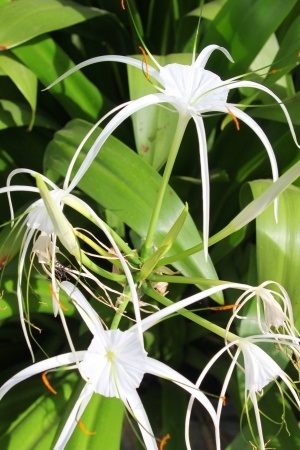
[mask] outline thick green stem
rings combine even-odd
[[[167,188],[174,164],[186,127],[190,117],[179,115],[178,123],[165,168],[163,175],[162,180],[153,211],[148,230],[142,253],[142,257],[146,259],[151,252],[152,247],[157,224],[163,201],[164,196]]]
[[[223,328],[197,315],[190,311],[183,308],[183,309],[178,310],[178,314],[179,314],[194,322],[224,339],[231,342],[239,339],[238,336],[230,332],[228,332]],[[157,301],[165,306],[169,306],[175,303],[160,294],[150,285],[143,284],[143,288],[144,292]]]
[[[130,290],[128,286],[127,286],[124,291],[124,295],[122,300],[123,300],[121,304],[119,305],[118,310],[115,315],[112,321],[110,329],[113,330],[118,329],[121,318],[122,318],[128,304],[130,300]]]

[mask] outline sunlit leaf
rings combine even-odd
[[[0,50],[8,49],[42,34],[52,31],[67,27],[91,18],[96,17],[104,13],[98,9],[86,7],[72,1],[56,0],[45,0],[38,2],[34,0],[19,0],[0,5],[0,16],[1,20],[0,33]]]
[[[13,55],[5,53],[6,54],[0,54],[0,68],[5,74],[9,76],[25,98],[28,102],[31,108],[32,114],[32,118],[29,125],[29,128],[32,128],[34,121],[35,113],[36,109],[37,93],[37,78],[35,74],[29,69],[17,60]]]
[[[258,278],[260,283],[266,280],[273,280],[283,285],[288,292],[293,304],[295,319],[299,319],[300,315],[300,287],[298,283],[299,276],[300,256],[299,248],[300,244],[300,235],[299,231],[300,215],[300,189],[293,186],[291,186],[282,193],[279,198],[279,204],[278,223],[276,223],[272,206],[268,207],[256,220],[257,248],[257,258]],[[262,194],[271,184],[269,181],[256,181],[250,183],[251,189],[255,198]]]

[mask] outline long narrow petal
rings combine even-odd
[[[76,286],[72,283],[68,281],[63,281],[60,285],[61,287],[74,302],[74,304],[82,317],[85,323],[91,332],[94,336],[98,334],[101,335],[104,331],[101,323],[99,317],[84,296]]]
[[[164,308],[148,317],[144,318],[142,322],[142,326],[143,332],[145,331],[161,320],[173,313],[194,303],[202,300],[215,294],[216,293],[230,288],[242,290],[246,290],[251,287],[248,285],[237,283],[225,283],[213,287],[182,300]]]
[[[223,47],[216,45],[207,45],[201,52],[197,58],[195,62],[195,69],[204,68],[208,60],[212,53],[216,50],[218,50],[224,53],[227,58],[232,62],[234,62],[229,52]]]
[[[208,248],[209,228],[210,206],[210,187],[209,172],[207,150],[206,134],[202,118],[193,113],[192,114],[193,118],[196,126],[198,138],[199,146],[200,162],[201,172],[202,192],[203,216],[203,241],[205,258],[207,259],[208,255]]]
[[[63,450],[68,442],[79,420],[91,398],[93,394],[93,388],[88,384],[86,384],[81,392],[79,397],[74,406],[69,416],[59,437],[54,447],[54,450]]]
[[[278,178],[278,168],[275,154],[271,145],[266,135],[259,125],[248,115],[233,105],[228,104],[228,108],[232,114],[245,123],[254,131],[263,144],[268,154],[271,166],[273,181],[276,181]],[[274,210],[276,222],[278,217],[278,199],[274,199]],[[215,109],[221,111],[228,113],[227,107],[220,107]]]
[[[125,56],[117,55],[106,55],[104,56],[100,56],[92,58],[82,62],[70,69],[58,78],[45,89],[49,89],[55,85],[74,72],[83,68],[89,65],[102,62],[118,62],[128,64],[143,70],[143,66],[142,61],[134,58]],[[147,69],[150,75],[157,79],[157,70],[147,64]]]
[[[24,336],[32,358],[33,362],[35,360],[26,325],[24,315],[22,284],[25,260],[28,248],[32,238],[36,230],[31,229],[27,229],[24,236],[21,247],[21,252],[19,256],[18,266],[17,271],[18,269],[17,286],[17,295],[19,311],[21,325]]]
[[[149,420],[143,405],[136,391],[135,390],[128,394],[125,402],[125,406],[127,402],[133,414],[134,418],[137,422],[139,426],[145,445],[146,450],[158,450],[157,444],[155,439],[153,433]]]
[[[294,141],[298,148],[300,148],[300,144],[298,143],[293,124],[288,111],[281,99],[268,88],[258,83],[249,81],[237,81],[227,85],[227,86],[231,91],[231,89],[247,87],[253,88],[261,90],[265,92],[274,98],[281,108],[285,116],[289,126]]]
[[[0,399],[13,387],[17,384],[26,379],[32,376],[45,371],[62,366],[71,364],[75,362],[75,357],[73,353],[66,353],[42,361],[34,364],[24,369],[12,377],[5,383],[4,383],[0,389]],[[78,351],[77,356],[78,360],[82,360],[86,352],[87,351]]]
[[[136,112],[141,109],[148,106],[160,103],[172,102],[172,99],[167,97],[163,94],[150,94],[136,100],[132,101],[122,110],[117,113],[104,128],[92,146],[78,170],[70,184],[68,190],[72,191],[86,172],[93,161],[97,155],[99,151],[107,139],[120,124],[129,117]]]
[[[216,432],[217,434],[218,424],[217,415],[215,410],[211,403],[208,399],[203,392],[199,391],[196,385],[176,371],[165,364],[149,357],[147,359],[147,373],[167,379],[173,382],[187,391],[201,403],[209,413],[216,428]]]

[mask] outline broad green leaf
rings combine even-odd
[[[115,138],[111,136],[104,145],[89,170],[78,186],[88,195],[107,209],[111,211],[121,219],[140,236],[144,238],[147,232],[152,211],[156,198],[161,179],[160,175],[135,153]],[[45,158],[45,164],[50,174],[57,173],[63,177],[76,148],[91,127],[88,123],[78,120],[74,120],[69,123],[66,128],[57,133],[54,139],[47,148]],[[155,235],[155,243],[158,247],[183,210],[184,206],[174,191],[169,187],[165,197],[159,222]],[[174,263],[175,267],[187,276],[199,276],[215,279],[217,275],[210,260],[206,262],[203,252],[198,252],[190,257]],[[198,231],[189,214],[184,225],[177,238],[170,253],[177,253],[194,246],[201,241]],[[83,153],[78,160],[83,161]]]
[[[31,70],[35,73],[38,78],[45,87],[49,85],[70,68],[75,65],[69,57],[54,40],[49,37],[43,39],[38,39],[33,42],[17,47],[12,50],[15,55]],[[79,71],[76,72],[50,89],[50,94],[56,97],[71,117],[79,117],[91,120],[99,119],[99,113],[103,104],[103,99],[97,88]]]
[[[104,12],[95,8],[90,8],[83,6],[71,1],[57,0],[43,0],[38,2],[35,0],[20,0],[1,5],[0,6],[0,49],[4,50],[13,47],[45,33],[67,27],[94,17],[104,14]]]
[[[197,8],[190,13],[190,15],[194,15],[199,16],[200,12],[201,14],[201,18],[204,18],[209,20],[213,20],[219,12],[221,8],[225,5],[228,0],[213,0],[208,3],[204,4],[202,8],[201,7]]]
[[[236,62],[231,68],[235,73],[245,72],[269,38],[277,29],[291,11],[296,4],[298,0],[287,0],[283,2],[271,0],[229,0],[223,7],[212,23],[205,36],[203,46],[217,42],[225,45]],[[225,63],[219,58],[222,65]]]
[[[278,222],[276,223],[272,206],[268,207],[256,220],[257,248],[257,257],[258,279],[260,283],[266,280],[274,280],[281,284],[288,292],[292,302],[294,310],[294,315],[299,325],[300,309],[300,289],[298,283],[299,276],[300,256],[299,248],[300,242],[299,226],[300,220],[300,189],[291,185],[279,198],[279,205]],[[255,199],[260,195],[271,185],[271,181],[257,181],[249,183]]]
[[[70,396],[74,387],[74,382],[77,378],[75,373],[72,373],[59,382],[55,383],[55,387],[57,391],[57,396],[50,393],[42,383],[40,375],[36,376],[31,380],[23,382],[23,390],[21,385],[15,387],[1,400],[2,418],[3,423],[5,416],[2,408],[8,408],[9,410],[17,403],[23,403],[26,398],[33,401],[30,406],[12,422],[8,422],[6,431],[0,438],[0,444],[1,448],[9,450],[20,448],[23,450],[43,450],[50,447],[57,427],[60,421],[60,416],[63,412],[68,399]],[[42,390],[46,393],[43,395],[39,394]]]
[[[300,162],[298,161],[275,182],[267,181],[268,185],[265,185],[265,189],[252,201],[224,228],[209,239],[209,245],[212,245],[220,241],[243,227],[258,217],[268,208],[273,208],[273,215],[274,213],[273,201],[281,194],[300,176]]]
[[[300,30],[300,17],[298,16],[287,30],[281,42],[280,41],[280,46],[274,60],[276,64],[274,68],[277,72],[271,71],[266,80],[267,83],[273,83],[277,80],[281,78],[283,74],[289,71],[295,67],[299,64],[299,52]]]
[[[132,118],[137,151],[143,159],[153,166],[155,169],[159,169],[166,161],[169,151],[170,146],[175,132],[178,120],[178,115],[171,107],[161,106],[154,105],[140,110],[134,114]],[[127,67],[130,94],[130,98],[133,100],[152,93],[156,93],[157,90],[150,80],[147,80],[146,75],[147,68],[144,63],[144,69],[145,73],[141,70],[131,66]],[[174,54],[165,56],[155,56],[155,58],[162,67],[171,63],[190,64],[192,60],[192,55],[188,54]],[[137,59],[142,59],[140,55],[133,55]],[[149,62],[153,67],[154,65],[151,59]]]
[[[9,100],[0,100],[0,130],[12,127],[16,127],[29,126],[32,120],[32,112],[26,104],[15,101],[13,102]],[[51,118],[45,114],[44,115],[42,111],[38,111],[35,116],[35,121],[34,119],[35,126],[38,126],[54,130],[58,129],[58,125],[53,118]]]
[[[32,112],[32,118],[29,125],[29,128],[32,128],[34,121],[35,113],[36,109],[37,93],[37,78],[35,74],[29,69],[21,63],[12,55],[8,53],[0,54],[0,69],[8,76],[9,76],[19,90],[28,102],[31,108]]]
[[[284,411],[283,408],[282,399],[278,391],[278,387],[275,385],[273,389],[265,392],[259,403],[259,407],[262,412],[260,415],[262,422],[265,442],[268,442],[267,448],[279,450],[295,450],[299,448],[300,444],[300,435],[299,426],[290,406],[286,404]],[[253,445],[249,443],[254,441],[246,425],[231,444],[226,447],[226,450],[240,450],[253,449]],[[257,438],[254,414],[253,415],[253,410],[250,415],[253,428]],[[281,420],[286,420],[282,424],[281,428]],[[243,425],[247,419],[244,417]],[[284,413],[284,417],[282,417],[283,411]],[[267,417],[263,417],[265,413]],[[242,394],[244,395],[244,390]]]
[[[159,265],[159,261],[163,256],[167,254],[172,247],[177,237],[183,226],[188,213],[188,206],[186,205],[174,224],[162,241],[158,249],[149,257],[141,268],[140,273],[140,279],[142,280],[147,278],[152,272],[155,267]]]
[[[94,434],[90,435],[84,432],[78,427],[76,427],[66,447],[66,450],[80,449],[81,450],[119,450],[120,446],[124,413],[124,405],[119,399],[113,398],[107,398],[103,397],[98,394],[94,394],[91,399],[82,417],[82,422],[87,431]]]

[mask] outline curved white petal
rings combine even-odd
[[[32,376],[45,371],[55,368],[70,364],[75,362],[75,357],[73,353],[66,353],[42,361],[34,364],[24,369],[12,377],[5,383],[4,383],[0,389],[0,399],[13,387],[17,384],[26,379]],[[80,360],[82,360],[86,352],[87,351],[78,351],[76,356]]]
[[[150,94],[136,100],[131,101],[125,108],[117,113],[104,128],[90,149],[70,184],[68,190],[72,191],[86,172],[93,161],[97,155],[99,151],[107,139],[120,124],[134,113],[143,108],[152,105],[160,103],[164,103],[169,102],[169,98],[162,94]]]
[[[145,331],[164,318],[176,312],[181,309],[186,307],[196,302],[200,301],[217,293],[226,289],[233,288],[233,289],[246,290],[250,288],[250,286],[245,284],[237,283],[224,283],[213,287],[182,300],[172,304],[172,305],[165,307],[161,310],[155,313],[150,316],[143,319],[142,324],[142,328],[143,332]],[[223,333],[221,337],[224,337]]]
[[[143,405],[136,391],[132,391],[126,398],[127,402],[129,405],[133,415],[139,426],[145,445],[146,450],[158,450],[157,444],[155,439],[153,433],[149,420]]]
[[[18,266],[17,289],[17,295],[19,311],[21,325],[24,336],[31,355],[33,361],[35,360],[32,348],[25,323],[23,301],[22,282],[25,260],[28,249],[28,247],[35,232],[35,230],[27,229],[24,235],[23,240],[21,246],[21,252],[19,256]]]
[[[199,391],[196,385],[176,371],[165,364],[161,362],[154,359],[147,357],[147,373],[167,379],[173,382],[184,389],[188,392],[194,397],[203,405],[210,415],[216,429],[216,435],[218,428],[218,422],[216,412],[214,408],[211,403],[203,392]]]
[[[285,116],[287,121],[294,141],[298,148],[300,148],[300,144],[298,143],[293,124],[288,111],[281,99],[268,88],[258,83],[249,81],[235,81],[237,82],[230,83],[227,85],[230,90],[234,88],[248,87],[257,89],[261,90],[265,92],[274,98],[281,108]]]
[[[127,280],[130,290],[132,303],[133,303],[136,321],[140,336],[140,342],[143,343],[143,339],[141,325],[141,321],[139,300],[137,292],[133,278],[130,270],[124,257],[118,247],[113,237],[112,233],[108,230],[106,225],[93,210],[88,204],[81,199],[75,197],[70,193],[65,199],[65,203],[72,207],[76,207],[76,203],[82,206],[84,210],[86,210],[90,219],[92,218],[94,221],[104,233],[108,239],[120,261],[123,269],[126,276]]]
[[[204,68],[208,60],[212,53],[216,50],[223,52],[226,57],[232,62],[234,62],[229,52],[223,47],[216,45],[209,45],[203,49],[198,56],[194,64],[196,69],[200,68]]]
[[[63,450],[68,442],[79,420],[91,398],[93,394],[93,390],[89,384],[86,384],[81,392],[79,397],[74,406],[69,416],[59,437],[54,447],[54,450]]]
[[[202,194],[203,212],[203,241],[205,258],[207,259],[208,255],[208,248],[209,228],[210,206],[210,188],[209,171],[207,150],[206,135],[204,126],[203,119],[195,114],[191,114],[194,120],[196,126],[199,144],[200,163],[201,169]]]
[[[270,160],[272,171],[273,181],[276,181],[278,178],[278,168],[276,158],[272,147],[266,135],[259,125],[249,116],[247,114],[236,107],[234,105],[228,104],[228,107],[231,113],[232,112],[234,116],[241,120],[251,128],[259,138],[267,151]],[[229,113],[225,106],[222,111]]]
[[[99,317],[95,311],[91,306],[84,296],[77,287],[72,283],[68,281],[62,281],[60,285],[61,287],[66,293],[74,302],[74,304],[82,317],[87,326],[93,335],[100,334],[105,331],[104,330]]]
[[[101,62],[118,62],[128,64],[143,70],[143,65],[142,61],[134,58],[125,56],[117,55],[106,55],[104,56],[100,56],[91,58],[78,64],[66,72],[49,85],[46,89],[49,89],[55,85],[74,72],[83,68],[89,65]],[[150,75],[156,78],[157,74],[157,70],[147,64],[147,69]]]

